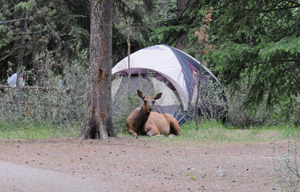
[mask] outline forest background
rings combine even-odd
[[[113,65],[127,56],[127,35],[130,35],[131,52],[156,44],[167,44],[178,48],[197,58],[213,72],[224,86],[229,100],[229,124],[240,127],[285,124],[299,125],[300,119],[300,1],[281,1],[277,0],[259,1],[250,1],[242,0],[236,1],[222,0],[218,1],[192,0],[127,0],[115,0],[113,14]],[[58,124],[65,124],[82,122],[86,108],[90,19],[90,6],[89,1],[33,0],[24,1],[16,0],[1,0],[0,8],[0,84],[7,85],[7,78],[17,71],[21,72],[27,85],[40,88],[26,90],[21,93],[14,89],[1,89],[0,94],[0,118],[5,121],[32,122],[48,122]],[[65,89],[59,90],[53,88],[57,87],[59,81]]]

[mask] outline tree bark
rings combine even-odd
[[[194,118],[196,129],[197,130],[199,130],[199,118],[200,114],[199,113],[199,102],[200,96],[201,80],[201,72],[200,70],[198,75],[197,73],[198,77],[197,75],[198,79],[197,80],[197,93],[195,105],[194,110]]]
[[[127,37],[128,53],[128,75],[127,73],[128,77],[127,88],[127,95],[129,100],[130,94],[130,89],[131,91],[130,86],[131,70],[130,59],[130,51],[131,53],[130,49],[130,45],[131,47],[130,42],[130,29],[128,25],[127,33]]]
[[[181,16],[186,9],[188,5],[189,1],[190,0],[177,0],[177,18],[180,17],[181,17]]]
[[[22,76],[23,71],[22,69],[24,62],[24,58],[26,46],[26,39],[25,34],[27,33],[28,27],[28,26],[27,22],[29,18],[29,11],[26,11],[26,16],[24,21],[23,28],[24,32],[22,34],[21,38],[21,42],[20,49],[18,57],[17,74],[17,79],[16,83],[17,89],[17,94],[15,98],[16,98],[16,106],[19,112],[21,111],[21,104],[20,104],[22,101],[22,91],[21,87],[20,80]]]
[[[168,5],[168,4],[167,0],[164,0],[163,2],[163,6],[162,7],[164,19],[167,19],[168,17],[167,9]]]
[[[25,43],[26,39],[25,34],[27,33],[28,27],[27,20],[28,22],[29,15],[29,11],[26,11],[26,16],[23,27],[24,32],[22,34],[21,39],[21,43],[20,50],[18,58],[17,75],[17,80],[16,84],[19,89],[20,87],[20,78],[22,75],[22,69],[25,51],[26,45]]]
[[[112,60],[111,61],[112,52],[112,1],[108,0],[93,0],[91,4],[90,49],[90,59],[88,101],[88,106],[87,108],[85,122],[82,128],[82,132],[79,136],[80,139],[106,139],[110,136],[116,136],[116,132],[113,126],[112,122],[111,99],[111,76]]]

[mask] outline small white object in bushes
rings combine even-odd
[[[16,87],[17,79],[17,73],[15,73],[10,77],[9,77],[7,81],[9,85],[9,86]],[[20,84],[21,86],[25,86],[25,81],[23,77],[21,75],[20,80]]]

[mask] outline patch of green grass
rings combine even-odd
[[[195,129],[195,122],[189,122],[181,126],[182,131],[182,135],[179,137],[176,136],[171,138],[167,137],[154,137],[150,138],[146,137],[139,137],[145,139],[150,139],[172,141],[176,142],[179,141],[188,141],[206,143],[212,143],[249,142],[272,141],[277,140],[281,140],[289,138],[296,138],[300,139],[300,127],[296,127],[292,125],[286,124],[278,126],[249,127],[248,129],[241,129],[229,126],[225,126],[219,122],[213,121],[205,121],[200,124],[200,129],[198,130]]]
[[[240,129],[228,126],[226,127],[220,123],[215,121],[205,121],[201,123],[199,130],[195,130],[195,122],[189,122],[182,126],[182,136],[177,138],[184,140],[193,140],[193,141],[197,140],[210,143],[211,142],[215,143],[222,142],[239,142],[243,141],[247,142],[270,141],[277,140],[286,139],[290,137],[296,138],[300,138],[300,128],[292,125],[286,124],[278,126],[269,126],[255,127],[251,127],[247,129]]]
[[[251,127],[247,129],[239,129],[228,126],[226,127],[220,123],[215,121],[205,121],[200,124],[200,130],[195,130],[195,122],[189,122],[181,126],[182,134],[180,137],[175,136],[171,138],[169,137],[153,137],[141,136],[140,139],[152,139],[166,141],[175,141],[173,142],[188,141],[206,143],[242,142],[251,142],[268,141],[281,140],[291,138],[300,139],[300,128],[289,124],[285,124],[277,126]],[[19,123],[14,121],[13,123],[0,120],[0,138],[9,139],[48,139],[68,137],[77,137],[81,128],[80,123],[69,125],[57,125],[45,122],[37,122],[27,121]],[[127,132],[125,133],[118,133],[119,136],[130,136]]]
[[[191,175],[190,171],[188,171],[187,176],[191,178],[191,180],[194,180],[195,182],[196,178],[196,177]]]
[[[52,124],[45,122],[24,122],[20,123],[16,122],[9,122],[1,121],[0,119],[0,138],[9,139],[28,139],[32,140],[37,139],[47,139],[54,138],[71,137],[75,137],[79,134],[80,126],[81,125],[76,124],[72,125],[60,126]]]

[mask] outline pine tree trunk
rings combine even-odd
[[[168,4],[167,0],[164,0],[163,2],[163,6],[162,7],[164,19],[168,19],[168,13],[167,12]]]
[[[18,111],[20,112],[22,111],[21,109],[22,95],[22,91],[20,81],[23,71],[22,69],[24,61],[24,58],[26,46],[26,39],[25,34],[27,33],[28,27],[27,22],[29,18],[29,11],[26,11],[26,16],[24,21],[23,28],[24,31],[21,36],[21,42],[20,49],[18,57],[17,74],[17,80],[16,85],[18,89],[16,98],[15,100]]]
[[[200,113],[199,115],[199,110],[202,110],[200,109],[199,108],[199,102],[200,96],[201,80],[201,70],[198,75],[199,75],[197,81],[197,93],[195,105],[194,110],[194,118],[196,129],[197,130],[199,130],[199,119]]]
[[[26,16],[24,22],[23,28],[24,32],[22,33],[21,40],[20,50],[19,53],[18,58],[17,75],[17,80],[16,84],[19,89],[20,87],[20,78],[22,75],[22,69],[23,65],[24,61],[23,63],[25,52],[26,45],[25,43],[26,39],[25,35],[27,32],[28,27],[27,22],[29,18],[29,11],[26,11]]]
[[[181,16],[186,9],[188,5],[189,1],[190,0],[177,0],[177,17],[181,17]]]
[[[112,48],[112,1],[100,0],[93,0],[91,3],[91,23],[90,30],[91,28],[90,41],[90,66],[88,98],[88,106],[87,108],[85,122],[82,128],[80,139],[106,139],[110,136],[116,136],[116,132],[112,123],[111,100],[111,70],[112,66],[111,62]]]
[[[130,86],[131,72],[130,57],[130,51],[131,53],[130,49],[131,45],[130,44],[130,29],[128,25],[127,35],[127,39],[128,51],[128,75],[127,90],[127,96],[129,100],[130,94],[130,89],[131,91]]]

